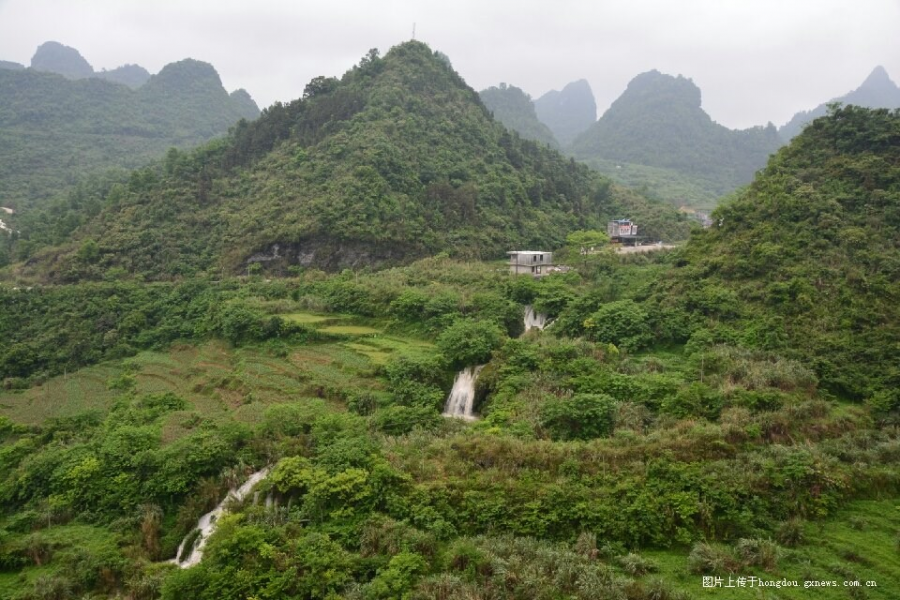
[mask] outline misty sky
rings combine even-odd
[[[714,120],[733,128],[787,121],[793,114],[856,88],[876,65],[882,64],[896,82],[900,77],[900,0],[555,0],[357,1],[335,0],[176,0],[0,0],[0,58],[27,64],[39,44],[50,39],[77,48],[96,70],[136,62],[154,73],[167,63],[189,57],[213,63],[228,90],[245,87],[261,106],[298,97],[309,80],[317,75],[340,76],[374,46],[383,52],[409,38],[416,23],[416,38],[449,55],[456,69],[476,91],[503,81],[520,87],[534,97],[583,77],[591,83],[601,114],[636,74],[655,68],[667,74],[689,76],[703,91],[703,106]]]

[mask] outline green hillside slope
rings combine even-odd
[[[251,119],[258,115],[258,109],[243,96],[230,98],[214,69],[208,64],[189,60],[169,65],[137,90],[96,78],[69,80],[57,74],[0,69],[0,205],[24,211],[40,205],[84,176],[114,167],[135,168],[162,154],[171,146],[190,147],[224,133],[241,118]]]
[[[715,226],[692,237],[669,281],[659,293],[659,304],[691,314],[696,341],[732,338],[750,346],[778,350],[814,365],[823,384],[836,393],[857,398],[890,392],[896,405],[900,373],[896,359],[900,343],[900,112],[864,109],[850,106],[813,122],[771,161],[755,182],[732,202],[720,207],[713,216]]]
[[[558,149],[558,144],[549,128],[545,124],[538,120],[533,102],[527,94],[519,88],[502,83],[498,86],[494,86],[481,91],[479,95],[483,103],[492,113],[494,117],[512,131],[518,132],[522,137],[542,143]]]
[[[105,190],[106,210],[76,233],[75,242],[33,258],[20,272],[47,275],[56,280],[98,276],[113,267],[157,278],[204,272],[244,272],[251,267],[280,272],[292,265],[339,268],[404,262],[444,250],[460,257],[499,257],[512,247],[552,247],[561,245],[567,233],[575,229],[604,227],[607,218],[624,214],[648,224],[645,235],[670,239],[685,235],[686,225],[676,220],[674,210],[612,187],[606,179],[538,144],[518,139],[492,119],[475,92],[463,82],[446,60],[423,44],[410,42],[393,48],[382,60],[372,53],[340,79],[315,78],[307,87],[303,99],[268,108],[256,123],[239,125],[228,138],[188,155],[171,151],[160,167],[134,173],[126,185]],[[86,242],[98,246],[88,262],[78,253]]]

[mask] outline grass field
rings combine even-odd
[[[358,325],[329,325],[331,326],[322,327],[320,330],[326,333],[344,335],[376,335],[383,332],[382,330],[371,327]]]
[[[178,344],[164,352],[142,352],[128,359],[105,363],[51,379],[26,391],[0,391],[0,415],[23,424],[38,424],[53,418],[69,417],[90,411],[107,411],[123,391],[122,382],[133,377],[133,389],[138,393],[173,392],[188,401],[188,408],[168,416],[163,428],[163,440],[176,440],[196,425],[197,417],[214,419],[228,415],[240,421],[255,421],[267,405],[304,397],[330,397],[340,391],[357,388],[378,389],[383,383],[373,375],[373,368],[386,363],[394,355],[434,352],[430,343],[400,336],[380,334],[382,330],[366,326],[333,326],[342,338],[331,342],[292,347],[285,351],[273,351],[265,346],[232,348],[223,342],[208,342],[200,345]],[[301,318],[309,320],[313,315],[303,314]]]
[[[774,569],[770,571],[755,567],[731,575],[734,587],[728,589],[729,573],[714,573],[723,579],[722,588],[704,588],[702,584],[703,573],[691,574],[688,567],[688,548],[666,551],[649,551],[640,553],[659,565],[659,571],[644,578],[661,577],[696,598],[739,599],[756,599],[839,600],[859,598],[900,600],[900,499],[851,502],[833,518],[824,521],[804,524],[804,541],[795,548],[783,548]],[[752,576],[768,581],[783,580],[798,582],[799,587],[736,587],[739,576],[748,577]],[[812,585],[804,582],[825,582],[830,585]],[[851,585],[858,580],[859,586]]]
[[[342,315],[328,315],[309,313],[292,313],[288,314],[280,314],[281,318],[294,323],[305,325],[313,325],[333,322],[349,318],[348,316]]]

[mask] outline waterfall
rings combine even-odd
[[[466,420],[474,420],[473,407],[475,396],[475,383],[480,372],[484,365],[468,367],[458,373],[454,381],[453,387],[447,400],[443,414],[445,416],[465,419]]]
[[[224,499],[211,511],[202,516],[198,521],[197,526],[179,545],[175,558],[170,561],[182,568],[186,568],[196,565],[201,561],[204,547],[210,536],[215,530],[218,520],[226,510],[226,504],[230,501],[242,501],[256,485],[268,475],[269,468],[264,468],[250,476],[245,483],[238,488],[229,490]],[[184,556],[186,543],[192,539],[194,540],[188,556]],[[194,537],[193,532],[199,530],[199,536]]]
[[[530,304],[525,306],[524,320],[525,330],[526,332],[533,328],[543,330],[547,324],[547,318],[545,314],[541,313],[536,313]]]

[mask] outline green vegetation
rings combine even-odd
[[[756,171],[765,165],[768,156],[779,148],[782,141],[773,125],[740,131],[730,130],[714,122],[701,108],[700,91],[689,79],[664,75],[655,70],[634,77],[626,90],[600,119],[574,142],[569,150],[576,156],[613,177],[626,177],[629,182],[647,186],[650,195],[693,206],[707,205],[710,199],[722,196],[751,181]],[[618,173],[617,165],[629,170],[627,174]],[[637,170],[633,165],[654,168]]]
[[[23,600],[71,598],[441,600],[685,599],[706,595],[702,577],[835,582],[835,587],[714,590],[734,598],[895,598],[900,579],[900,402],[896,356],[900,299],[900,112],[844,108],[816,122],[776,155],[754,183],[716,210],[715,225],[672,252],[628,255],[580,250],[605,243],[600,210],[631,198],[650,229],[679,226],[663,211],[495,125],[441,57],[411,42],[380,59],[374,51],[342,80],[314,79],[303,101],[270,109],[260,121],[192,154],[170,152],[161,168],[134,172],[65,248],[45,248],[11,275],[39,274],[73,283],[0,289],[0,597]],[[373,271],[362,253],[343,256],[366,267],[329,273],[282,260],[308,248],[287,208],[297,193],[316,231],[378,246],[382,256],[411,264]],[[545,241],[574,268],[537,279],[511,275],[504,263],[469,260],[506,242]],[[196,566],[183,570],[170,562],[182,540],[197,539],[196,520],[256,470],[270,472],[243,501],[230,503]],[[478,221],[451,211],[430,230],[424,224],[431,208],[411,202],[424,181],[410,165],[446,176],[450,199],[478,198]],[[515,204],[533,223],[484,200],[542,179],[597,200],[580,208],[567,192]],[[456,371],[484,364],[474,385],[474,422],[440,417]],[[412,212],[395,227],[383,219],[405,188]],[[545,330],[522,331],[526,304],[553,320]],[[450,253],[414,261],[427,236]],[[434,143],[412,163],[418,139],[388,134],[393,127]],[[446,115],[444,148],[427,130]],[[844,588],[843,581],[876,581],[877,587]],[[446,169],[470,168],[455,185]],[[204,159],[211,175],[194,179]],[[351,207],[387,210],[355,215]]]
[[[101,174],[113,168],[137,168],[159,158],[171,147],[186,148],[198,145],[224,133],[241,119],[253,119],[260,113],[252,101],[248,104],[246,95],[229,96],[212,66],[198,61],[186,60],[165,67],[145,84],[134,90],[123,85],[93,78],[69,80],[60,75],[29,70],[16,71],[0,69],[0,206],[12,207],[25,214],[32,209],[40,211],[29,220],[16,224],[27,240],[33,224],[51,220],[66,226],[69,232],[95,210],[79,210],[82,203],[97,204],[96,198],[66,203],[54,201],[73,185],[88,176]]]
[[[607,218],[627,214],[643,223],[645,235],[667,239],[685,238],[689,226],[670,206],[648,202],[535,142],[523,140],[492,120],[476,94],[447,64],[424,44],[411,42],[395,47],[382,59],[374,50],[340,79],[315,78],[300,100],[267,108],[256,122],[238,124],[228,137],[189,154],[171,150],[162,164],[132,173],[127,182],[96,186],[86,193],[99,213],[79,228],[63,246],[39,251],[36,245],[13,248],[16,258],[29,260],[15,270],[17,276],[58,282],[136,276],[161,279],[256,272],[287,274],[289,267],[310,266],[327,269],[398,264],[444,251],[460,258],[497,258],[512,247],[558,247],[572,229],[604,229]],[[92,239],[99,249],[91,261],[78,254],[81,246]]]
[[[495,118],[511,131],[516,132],[525,139],[532,140],[558,149],[559,145],[548,127],[538,120],[532,100],[526,93],[519,88],[502,83],[498,86],[491,87],[479,92],[480,99]]]
[[[327,598],[438,598],[497,593],[503,598],[542,598],[540,590],[557,590],[574,597],[685,598],[695,596],[703,575],[876,580],[883,587],[867,597],[881,598],[895,580],[897,515],[886,510],[900,498],[896,431],[878,425],[869,406],[847,404],[819,391],[815,372],[794,360],[721,343],[645,350],[654,340],[610,343],[599,324],[627,322],[626,338],[650,320],[643,298],[678,254],[631,257],[589,255],[577,273],[541,279],[512,278],[492,265],[433,259],[373,274],[351,273],[329,276],[311,271],[296,279],[193,285],[222,311],[212,316],[198,308],[161,319],[193,340],[54,377],[30,376],[41,385],[0,395],[0,455],[6,476],[0,484],[0,591],[27,600],[46,589],[155,598]],[[222,520],[200,565],[185,571],[157,562],[170,557],[194,521],[252,468],[276,465],[259,490],[275,504],[247,501]],[[470,426],[438,417],[456,368],[470,360],[481,361],[490,358],[477,383],[481,420]],[[524,301],[553,310],[557,321],[549,331],[518,337]],[[116,285],[116,297],[152,289],[160,296],[141,300],[176,307],[182,285]],[[57,293],[83,293],[68,311],[108,294],[102,285],[56,287]],[[39,311],[15,302],[17,323],[39,322]],[[294,316],[296,330],[265,326],[279,314]],[[326,335],[336,322],[358,327],[359,334]],[[570,331],[594,332],[588,338],[570,338]],[[230,332],[235,345],[217,340]]]
[[[711,210],[717,205],[722,195],[722,186],[714,180],[695,175],[687,175],[675,169],[657,167],[592,157],[580,159],[583,163],[619,184],[639,192],[648,198],[653,198],[680,207],[685,206],[693,208]]]
[[[830,117],[813,122],[791,145],[780,151],[750,187],[712,215],[716,225],[692,236],[671,273],[655,293],[656,334],[700,347],[718,343],[738,343],[761,351],[778,352],[814,368],[824,388],[843,397],[876,401],[888,414],[898,408],[898,373],[894,343],[900,336],[900,248],[900,209],[898,155],[900,116],[895,112],[850,107],[837,109]]]

